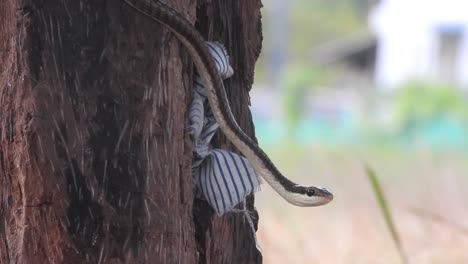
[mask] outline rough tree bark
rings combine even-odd
[[[261,255],[257,250],[253,234],[242,214],[228,214],[220,218],[202,201],[193,202],[191,168],[192,143],[184,130],[186,113],[191,97],[192,64],[187,53],[174,36],[160,25],[131,10],[120,1],[90,0],[0,0],[0,263],[198,263],[261,263]],[[208,1],[173,0],[169,3],[195,24],[208,40],[216,40],[226,44],[236,74],[226,82],[232,108],[239,123],[249,135],[253,136],[248,93],[253,80],[254,65],[261,48],[260,0],[226,0]],[[215,140],[218,147],[234,150],[221,134]],[[256,216],[252,196],[246,206]]]

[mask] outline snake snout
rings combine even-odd
[[[321,191],[320,195],[325,198],[329,201],[332,201],[334,197],[334,195],[329,191],[325,188],[321,187],[317,189],[319,189],[321,190]]]

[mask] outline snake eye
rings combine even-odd
[[[313,188],[307,188],[306,191],[307,196],[308,196],[310,197],[315,195],[315,189]]]

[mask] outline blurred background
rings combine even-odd
[[[335,194],[334,202],[326,206],[314,208],[299,208],[287,204],[265,184],[256,196],[260,219],[258,242],[266,263],[401,263],[399,252],[389,231],[366,173],[366,166],[373,169],[384,191],[393,221],[409,263],[468,263],[468,0],[263,0],[263,50],[256,67],[255,83],[251,92],[253,116],[259,143],[283,172],[296,182],[326,187]]]

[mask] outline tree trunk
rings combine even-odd
[[[261,263],[261,255],[257,250],[253,233],[243,214],[230,213],[218,218],[204,201],[193,200],[191,167],[192,143],[184,128],[192,91],[192,63],[186,50],[170,32],[161,25],[142,16],[120,1],[88,0],[0,0],[0,263]],[[236,74],[225,83],[235,117],[246,133],[253,137],[253,127],[248,107],[249,101],[248,92],[252,84],[254,65],[261,48],[260,1],[238,0],[198,1],[174,0],[168,2],[197,26],[207,39],[221,41],[227,48]],[[220,132],[216,141],[217,147],[234,150]],[[252,197],[248,199],[247,208],[256,216]]]

